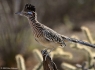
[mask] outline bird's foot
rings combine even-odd
[[[46,54],[46,56],[45,56],[45,61],[46,61],[48,55],[48,57],[51,52],[54,50],[55,48],[50,49],[50,51]],[[49,48],[48,48],[49,49]]]

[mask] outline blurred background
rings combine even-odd
[[[0,0],[0,67],[17,67],[17,63],[16,62],[15,57],[17,54],[21,54],[23,57],[25,61],[25,65],[27,70],[32,70],[38,62],[35,58],[33,52],[32,52],[35,48],[40,50],[44,49],[37,43],[36,43],[32,35],[31,29],[28,23],[28,20],[25,18],[15,14],[16,12],[21,11],[26,3],[30,3],[34,5],[35,5],[38,18],[38,21],[48,26],[56,31],[61,34],[63,34],[70,37],[73,35],[78,36],[80,39],[85,40],[86,40],[86,38],[85,34],[82,33],[81,26],[85,26],[85,27],[89,28],[92,34],[94,40],[95,30],[95,0]],[[54,60],[56,63],[57,64],[64,62],[68,63],[72,65],[78,64],[82,64],[84,61],[88,60],[88,59],[88,53],[82,52],[85,50],[81,49],[83,50],[72,48],[71,49],[70,44],[68,44],[68,46],[64,48],[64,53],[66,52],[70,53],[70,56],[72,53],[73,59],[65,58],[62,55],[62,59],[60,56],[60,58],[55,56],[55,60]],[[58,66],[59,70],[67,70],[63,68],[59,66]],[[89,56],[91,59],[92,57]],[[59,62],[58,60],[59,58]],[[95,44],[95,41],[94,42]]]

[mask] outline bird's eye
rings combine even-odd
[[[32,15],[32,12],[28,12],[28,14]]]

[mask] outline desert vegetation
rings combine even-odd
[[[1,68],[0,70],[4,70],[2,69],[5,68],[5,70],[14,70],[14,68],[17,68],[19,70],[42,70],[43,66],[42,62],[43,60],[42,53],[41,55],[41,50],[44,49],[44,48],[35,41],[32,35],[31,29],[26,18],[19,16],[15,14],[16,12],[21,11],[26,3],[30,3],[36,6],[36,10],[38,17],[38,21],[44,24],[57,31],[57,32],[67,36],[72,37],[77,39],[81,39],[85,41],[92,43],[90,44],[95,44],[95,2],[94,0],[0,0],[0,68]],[[95,68],[94,63],[95,65],[95,57],[94,53],[95,49],[94,48],[90,48],[87,46],[85,46],[73,43],[65,43],[68,45],[64,48],[57,47],[56,50],[55,50],[50,53],[50,57],[56,65],[58,69],[59,70],[94,70]]]

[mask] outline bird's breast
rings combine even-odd
[[[41,38],[36,38],[36,41],[42,45],[43,46],[48,48],[52,48],[60,46],[60,44],[50,41],[47,40],[43,37],[39,37]]]

